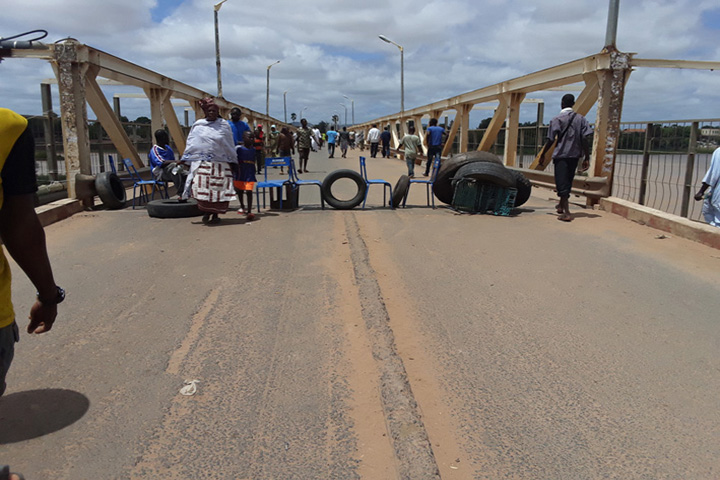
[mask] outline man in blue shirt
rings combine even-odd
[[[249,125],[245,122],[241,120],[242,113],[240,108],[236,107],[233,107],[230,112],[230,116],[231,118],[229,122],[232,130],[235,145],[243,144],[243,135],[245,131],[250,131]]]
[[[326,132],[328,147],[329,158],[334,158],[334,154],[336,143],[336,139],[339,133],[331,128],[331,129]]]
[[[429,122],[429,126],[426,133],[426,143],[428,150],[428,155],[425,173],[424,176],[428,176],[432,165],[436,157],[441,158],[444,140],[445,131],[443,127],[438,126],[438,120],[435,118],[431,118]]]
[[[167,181],[172,181],[177,190],[178,195],[181,195],[184,190],[185,183],[188,173],[183,167],[182,164],[176,161],[173,151],[169,144],[169,137],[167,133],[164,129],[158,129],[154,134],[156,141],[148,154],[148,159],[151,166],[153,175],[156,180]]]

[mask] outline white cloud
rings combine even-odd
[[[257,111],[265,111],[266,67],[280,58],[282,62],[271,69],[270,114],[283,118],[283,92],[288,90],[288,113],[303,110],[311,121],[327,120],[336,111],[343,117],[344,94],[354,99],[356,120],[361,121],[396,112],[399,106],[399,49],[376,38],[381,33],[405,47],[405,104],[408,109],[596,53],[604,45],[608,2],[581,0],[560,3],[555,0],[412,0],[349,2],[298,2],[287,0],[248,2],[228,0],[219,12],[224,96]],[[185,0],[159,24],[152,22],[150,12],[156,2],[152,0],[5,0],[0,25],[0,37],[38,28],[48,29],[50,42],[69,36],[89,45],[209,92],[216,90],[214,37],[212,0]],[[635,52],[642,58],[670,58],[720,61],[720,30],[704,27],[703,16],[717,5],[711,0],[639,0],[621,3],[617,45],[622,51]],[[688,72],[653,70],[632,73],[625,101],[624,118],[630,120],[719,117],[718,72]],[[34,60],[9,59],[0,64],[0,92],[4,105],[27,114],[40,114],[39,81],[52,75],[48,66]],[[129,117],[147,115],[147,101],[127,101],[124,111]],[[537,92],[547,100],[546,117],[555,112],[556,93]],[[534,108],[523,108],[524,121],[534,119]],[[476,111],[472,116],[489,116]]]

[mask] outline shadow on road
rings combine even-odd
[[[72,424],[84,416],[90,405],[89,399],[82,394],[74,391],[62,389],[43,389],[14,393],[0,398],[0,445],[19,442],[43,436],[60,430]]]

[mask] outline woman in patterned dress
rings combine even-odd
[[[200,105],[206,116],[194,123],[188,135],[186,148],[181,160],[191,164],[191,169],[182,198],[191,196],[197,199],[199,209],[205,213],[202,220],[204,224],[215,224],[220,222],[218,214],[227,212],[230,201],[236,198],[233,182],[233,175],[230,164],[237,164],[237,158],[235,150],[232,129],[227,121],[219,117],[219,108],[210,97],[200,101]]]

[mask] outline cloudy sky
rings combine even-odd
[[[254,1],[228,0],[219,11],[223,90],[225,98],[264,113],[267,65],[281,59],[271,70],[270,115],[283,119],[283,91],[287,91],[287,114],[304,112],[311,123],[327,120],[336,112],[343,121],[346,106],[350,123],[354,100],[355,120],[359,122],[397,112],[400,108],[400,50],[378,38],[381,33],[405,47],[405,107],[409,109],[597,53],[604,45],[609,0],[408,0],[318,1],[274,0]],[[48,30],[47,44],[69,37],[201,89],[216,92],[213,4],[220,0],[3,0],[0,21],[0,38],[35,29]],[[720,3],[716,0],[621,0],[617,48],[644,58],[720,61]],[[623,121],[720,118],[720,72],[641,69],[631,75],[624,106]],[[27,59],[7,59],[0,64],[0,104],[25,114],[41,114],[40,81],[54,76],[47,62]],[[122,99],[123,113],[132,119],[149,113],[149,102],[138,99]],[[546,100],[545,122],[558,111],[560,92],[536,92],[529,96]],[[534,120],[536,106],[528,104],[521,108],[521,121]],[[471,119],[473,123],[491,115],[489,110],[474,110]],[[106,93],[141,93],[133,88],[105,89]]]

